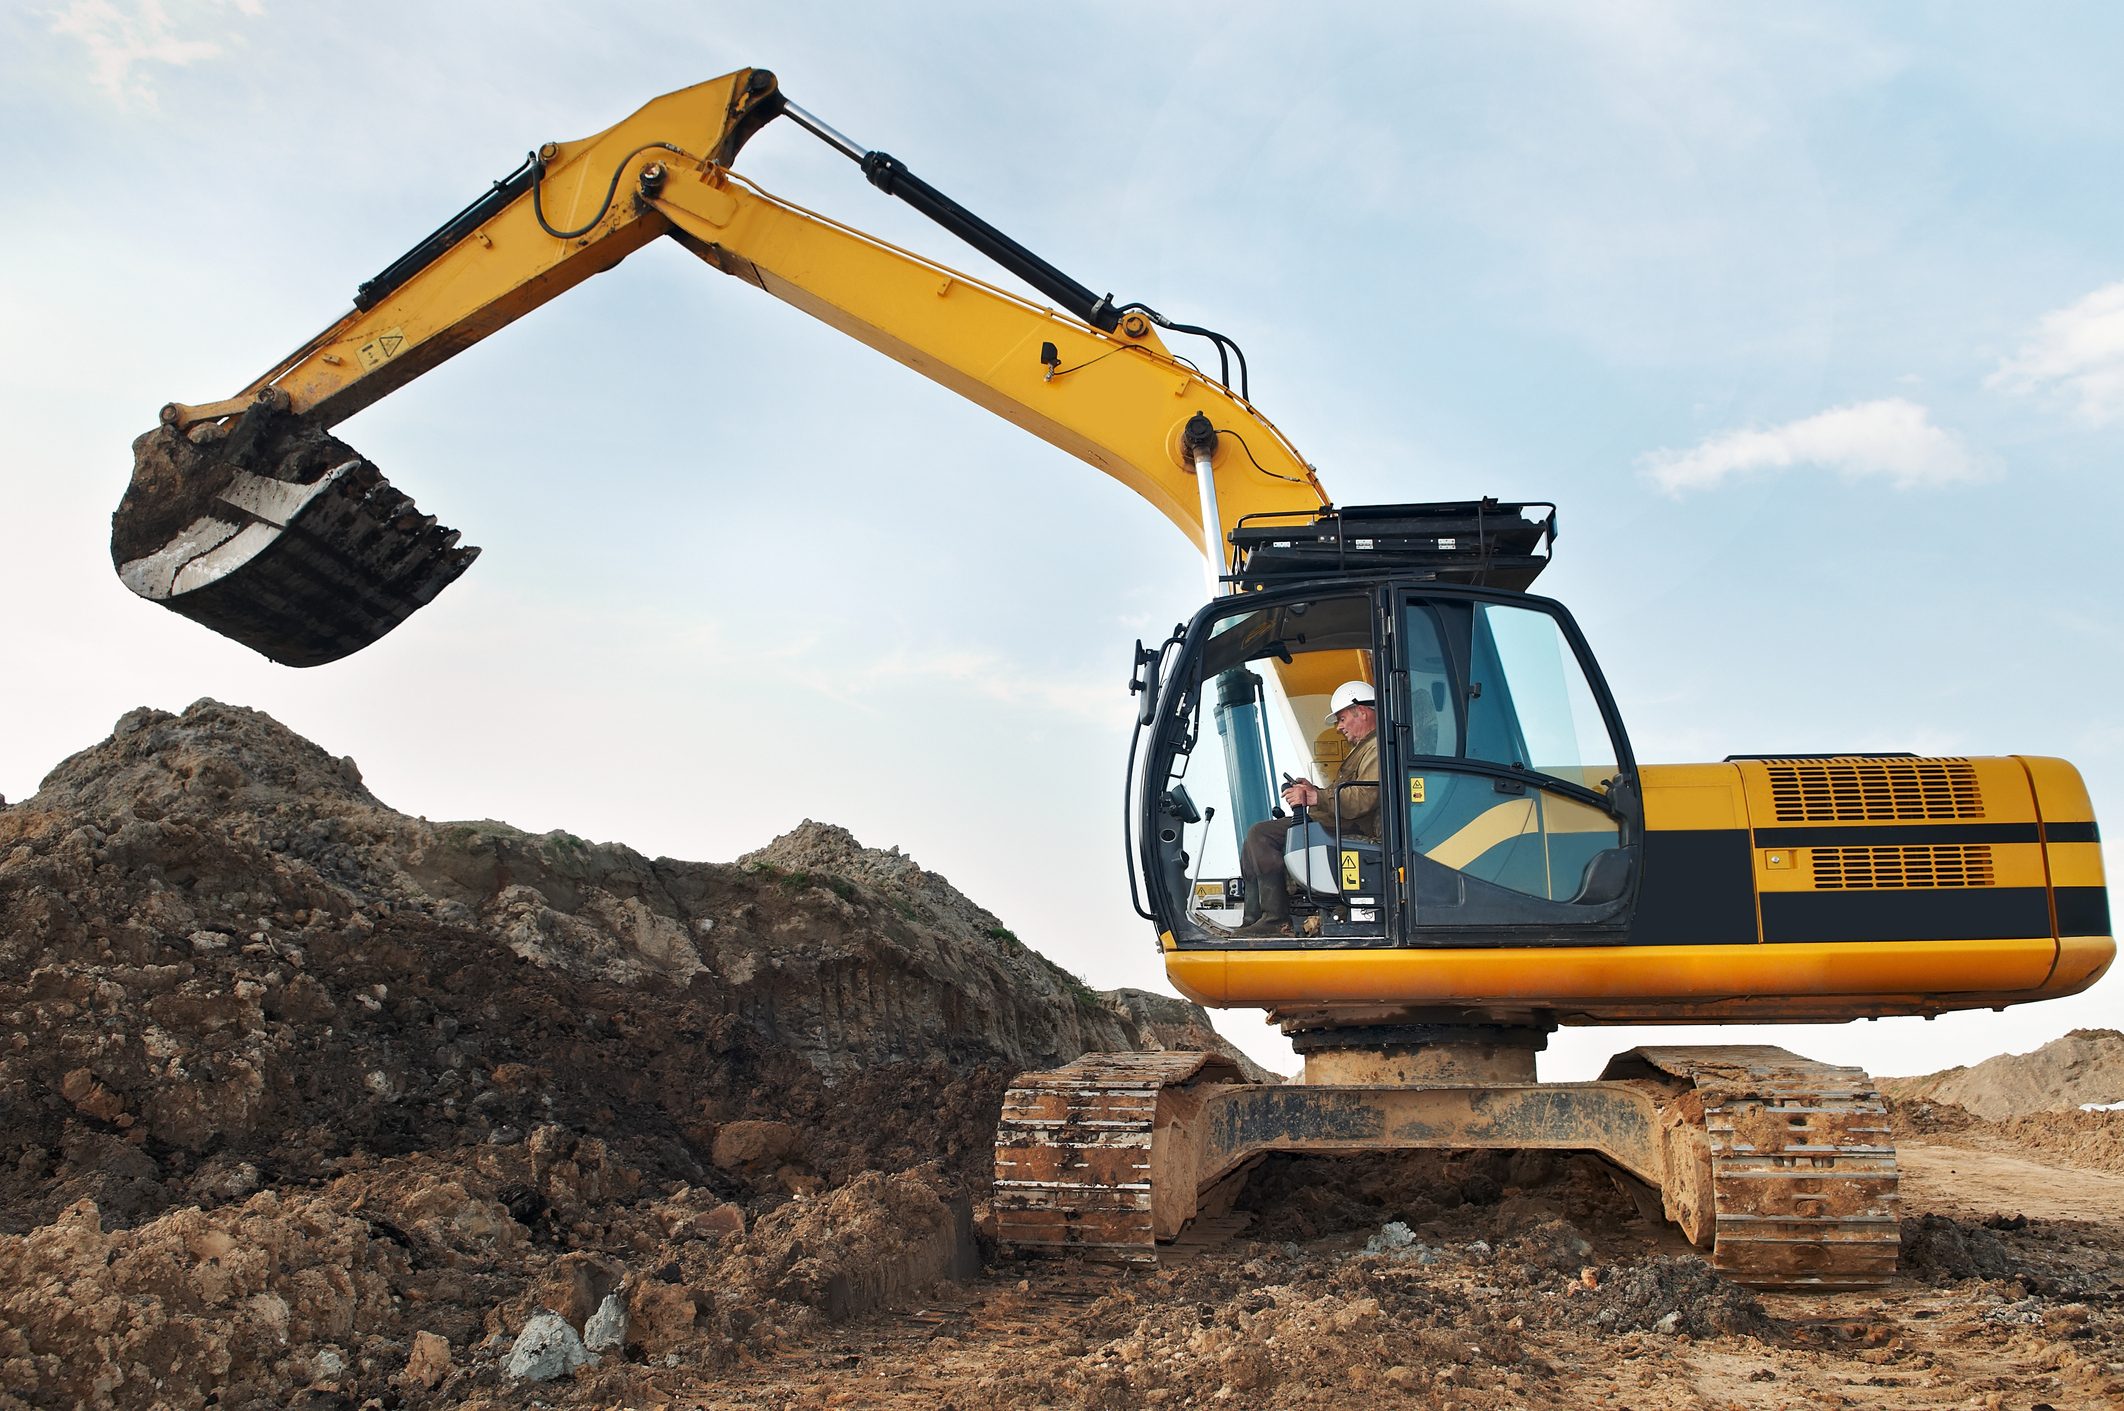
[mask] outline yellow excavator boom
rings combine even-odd
[[[1237,392],[1172,355],[1159,336],[1155,312],[1098,306],[1099,327],[776,198],[729,169],[745,139],[787,106],[770,73],[752,68],[663,96],[605,132],[575,142],[547,144],[508,179],[359,292],[355,308],[227,400],[165,407],[160,428],[137,444],[135,479],[114,521],[113,557],[130,587],[290,665],[317,664],[360,649],[435,595],[476,554],[417,514],[348,448],[324,434],[333,425],[663,235],[714,266],[837,328],[1117,479],[1155,506],[1215,560],[1229,527],[1250,514],[1302,518],[1328,501],[1314,473],[1288,439]],[[885,157],[878,184],[922,185]],[[348,466],[362,472],[305,500],[301,494]],[[372,562],[369,571],[345,571],[349,542]],[[1196,471],[1205,458],[1213,469],[1208,494]]]

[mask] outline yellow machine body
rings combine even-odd
[[[1177,989],[1203,1005],[1266,1008],[1297,1024],[1389,1022],[1405,1012],[1454,1012],[1497,1023],[1537,1016],[1568,1023],[1823,1022],[1996,1006],[2075,994],[2096,982],[2115,958],[2100,849],[2090,802],[2077,770],[2060,759],[2018,757],[1961,759],[1859,757],[1643,767],[1646,865],[1631,937],[1617,945],[1235,949],[1186,947],[1164,934],[1166,971]]]

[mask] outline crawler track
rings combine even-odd
[[[1214,1066],[1222,1077],[1222,1061],[1201,1052],[1090,1054],[1060,1069],[1023,1075],[1005,1097],[997,1138],[994,1206],[999,1242],[1024,1253],[1072,1253],[1113,1262],[1153,1264],[1158,1258],[1152,1184],[1152,1154],[1161,1092],[1185,1083]]]
[[[1607,1079],[1655,1079],[1670,1141],[1665,1161],[1669,1211],[1698,1244],[1709,1244],[1714,1268],[1738,1282],[1764,1289],[1849,1289],[1876,1286],[1893,1277],[1899,1253],[1898,1176],[1885,1105],[1864,1071],[1815,1062],[1767,1045],[1636,1049],[1611,1063]],[[1091,1054],[1061,1069],[1023,1076],[1006,1096],[997,1142],[994,1206],[1000,1242],[1025,1253],[1073,1253],[1110,1262],[1157,1263],[1160,1237],[1171,1241],[1197,1209],[1194,1164],[1171,1149],[1175,1137],[1202,1108],[1197,1085],[1235,1078],[1216,1056],[1199,1053]],[[1388,1122],[1364,1147],[1456,1145],[1451,1139],[1394,1140]],[[1498,1145],[1492,1134],[1469,1132],[1467,1145]],[[1159,1182],[1186,1182],[1186,1189],[1159,1190]],[[1204,1176],[1231,1169],[1223,1160]]]
[[[1738,1282],[1757,1288],[1842,1289],[1876,1286],[1893,1276],[1899,1252],[1898,1174],[1885,1104],[1863,1070],[1818,1063],[1768,1045],[1637,1049],[1634,1053],[1654,1068],[1690,1082],[1703,1106],[1703,1125],[1709,1146],[1715,1218],[1714,1268]]]

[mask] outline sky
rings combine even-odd
[[[374,649],[322,669],[288,671],[131,597],[109,570],[107,520],[160,405],[225,397],[346,309],[353,290],[542,143],[598,132],[658,94],[753,64],[775,70],[790,98],[868,147],[882,148],[1088,285],[1230,334],[1247,352],[1255,398],[1345,504],[1495,496],[1558,502],[1562,534],[1541,591],[1568,602],[1600,658],[1643,763],[1847,750],[2060,755],[2080,767],[2111,836],[2124,836],[2124,637],[2114,543],[2124,436],[2124,111],[2112,100],[2124,15],[2116,6],[1539,4],[1203,5],[368,3],[355,8],[253,0],[29,0],[0,14],[0,115],[11,166],[0,196],[0,412],[16,449],[0,480],[0,794],[13,801],[138,704],[176,710],[203,696],[259,708],[360,766],[376,795],[405,813],[559,829],[676,858],[728,861],[809,816],[912,854],[1092,985],[1165,988],[1151,928],[1130,912],[1120,833],[1130,650],[1201,606],[1196,551],[1144,502],[1063,454],[661,241],[341,425],[337,432],[484,554],[465,578]],[[2114,977],[2081,997],[1993,1013],[1792,1029],[1570,1030],[1551,1040],[1544,1077],[1592,1077],[1604,1056],[1642,1042],[1768,1042],[1885,1074],[1918,1073],[2119,1021]],[[1002,278],[789,123],[751,143],[738,168],[771,191],[982,276]],[[1274,1067],[1295,1066],[1277,1033],[1246,1011],[1219,1028]]]

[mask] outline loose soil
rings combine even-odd
[[[111,548],[113,564],[119,566],[157,551],[200,516],[228,515],[226,508],[217,509],[217,498],[239,471],[289,483],[312,484],[334,466],[362,459],[348,445],[321,429],[269,404],[256,406],[232,422],[205,423],[184,434],[162,424],[133,441],[134,469],[113,521]]]
[[[2099,1407],[2124,1403],[2124,1177],[2114,1163],[2124,1113],[1983,1119],[1932,1099],[1903,1104],[1904,1273],[1883,1291],[1829,1296],[1761,1296],[1727,1283],[1590,1157],[1538,1153],[1269,1161],[1255,1170],[1222,1239],[1148,1272],[1001,1259],[983,1237],[989,1138],[1008,1077],[1092,1049],[1194,1045],[1213,1037],[1201,1012],[1169,998],[1094,993],[1029,950],[995,917],[907,857],[813,823],[730,865],[675,862],[558,834],[405,818],[369,795],[356,769],[256,713],[205,701],[180,715],[139,710],[0,821],[0,1407],[1181,1407]],[[511,1347],[540,1309],[591,1335],[625,1325],[589,1365],[548,1383],[511,1379]]]

